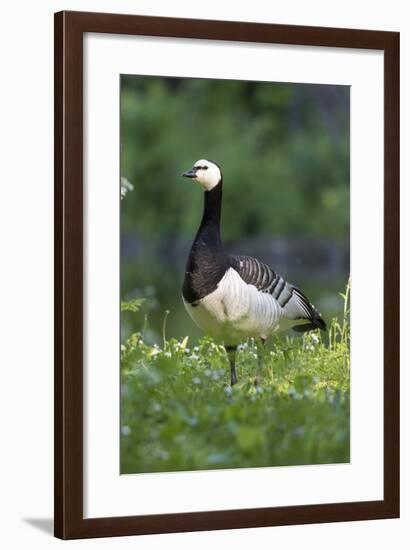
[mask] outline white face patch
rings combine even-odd
[[[196,174],[193,180],[197,182],[207,191],[209,191],[215,187],[220,182],[221,178],[221,171],[217,165],[205,159],[201,159],[194,164],[194,168],[196,168]]]

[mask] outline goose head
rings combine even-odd
[[[187,171],[182,174],[183,177],[191,178],[202,186],[205,191],[209,191],[215,187],[221,182],[222,178],[222,174],[219,166],[215,163],[205,159],[201,159],[196,162],[191,169]]]

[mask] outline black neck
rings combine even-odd
[[[228,258],[224,251],[221,241],[220,230],[221,207],[222,197],[222,178],[218,185],[211,190],[204,193],[204,206],[202,220],[195,238],[188,258],[183,288],[183,294],[186,301],[193,303],[199,299],[207,295],[215,289],[228,268]]]
[[[221,245],[220,230],[221,209],[222,203],[222,187],[223,185],[222,178],[218,185],[209,191],[204,191],[204,205],[202,219],[195,240],[205,238],[206,244],[213,245]]]

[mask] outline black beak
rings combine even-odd
[[[189,170],[183,173],[182,175],[183,177],[194,178],[196,175],[196,168],[194,167]]]

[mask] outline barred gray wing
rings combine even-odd
[[[324,330],[326,325],[320,315],[312,305],[308,299],[300,289],[285,281],[285,279],[264,263],[250,256],[235,256],[231,255],[229,258],[231,267],[236,270],[242,279],[248,284],[255,286],[260,292],[269,293],[283,309],[285,317],[292,320],[305,319],[311,322],[314,327],[318,327]]]

